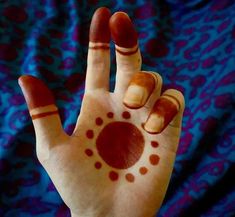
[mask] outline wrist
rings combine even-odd
[[[71,217],[81,217],[83,216],[73,213],[70,209]]]
[[[82,217],[78,215],[71,212],[71,217]]]
[[[95,216],[87,215],[76,214],[71,211],[70,210],[71,216],[72,217],[93,217]]]

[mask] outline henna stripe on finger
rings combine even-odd
[[[137,43],[135,46],[129,48],[121,47],[117,45],[115,45],[115,49],[117,53],[122,55],[127,56],[133,55],[139,52],[139,47]]]
[[[138,47],[133,51],[123,51],[120,49],[116,48],[116,51],[120,54],[126,56],[130,56],[138,52],[139,48]]]
[[[52,112],[47,112],[34,115],[31,116],[32,120],[38,119],[53,115],[58,115],[58,111],[50,111]]]
[[[109,43],[95,42],[89,42],[89,49],[98,50],[109,50],[110,48],[110,44]]]
[[[177,105],[178,105],[178,109],[180,109],[181,105],[180,107],[180,103],[178,99],[174,96],[167,94],[164,93],[162,96],[163,97],[169,97],[176,101]]]
[[[111,37],[109,25],[109,20],[111,16],[111,12],[106,7],[101,7],[95,11],[94,15],[93,15],[90,27],[89,36],[89,48],[87,58],[87,68],[85,88],[85,93],[89,90],[99,89],[100,88],[108,90],[109,88],[109,84],[110,62],[110,47],[109,45]]]
[[[133,24],[131,20],[127,14],[123,12],[118,12],[113,14],[110,20],[109,24],[111,33],[111,37],[115,44],[116,53],[117,71],[116,76],[116,80],[114,92],[123,95],[133,75],[141,69],[141,56],[138,44],[138,36]]]
[[[104,45],[97,46],[99,45],[95,46],[89,46],[89,49],[98,50],[109,50],[110,48],[110,46]]]
[[[32,119],[33,120],[42,118],[47,117],[52,115],[56,115],[60,114],[58,112],[58,108],[53,104],[51,105],[40,107],[36,107],[38,108],[32,109],[30,111],[30,115]]]

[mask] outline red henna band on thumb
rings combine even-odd
[[[24,75],[19,78],[19,84],[23,92],[26,102],[28,106],[29,110],[31,110],[35,108],[49,105],[54,104],[55,104],[55,101],[52,93],[51,92],[43,82],[35,77],[30,75]]]

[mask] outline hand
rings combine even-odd
[[[101,8],[95,12],[91,23],[85,93],[80,114],[73,135],[69,136],[64,132],[52,94],[42,81],[32,76],[25,75],[20,77],[19,82],[24,94],[35,129],[37,142],[36,146],[38,159],[46,170],[64,201],[71,210],[72,216],[133,217],[149,217],[154,215],[160,207],[166,191],[172,171],[181,130],[181,121],[184,108],[184,98],[179,91],[172,89],[166,91],[161,95],[162,78],[158,73],[140,71],[141,65],[141,57],[137,40],[137,35],[129,18],[125,13],[118,12],[111,16],[109,9]],[[110,35],[115,43],[117,68],[115,92],[109,92],[110,50],[109,51]]]

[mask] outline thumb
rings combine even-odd
[[[57,107],[56,107],[54,98],[51,92],[43,82],[35,77],[28,75],[22,75],[18,81],[24,95],[34,127],[36,136],[37,144],[37,152],[41,149],[45,149],[45,151],[50,149],[57,144],[58,139],[65,134],[64,130],[63,130]],[[39,146],[44,146],[42,147],[38,147]]]

